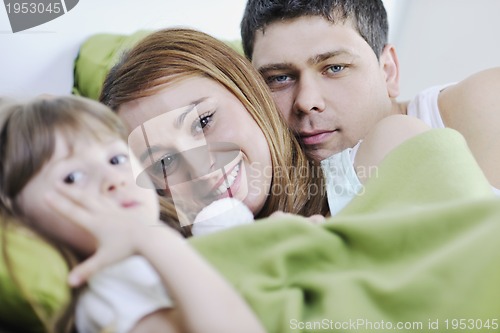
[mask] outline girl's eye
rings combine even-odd
[[[213,121],[213,117],[215,113],[216,112],[207,112],[201,115],[200,115],[198,119],[193,122],[191,129],[192,135],[196,135],[202,132],[207,126],[209,127]]]
[[[124,154],[120,154],[120,155],[113,156],[110,160],[110,164],[115,165],[123,164],[127,162],[128,160],[128,156]]]
[[[73,172],[69,174],[64,178],[64,182],[67,184],[73,184],[80,180],[83,176],[83,173],[81,172]]]

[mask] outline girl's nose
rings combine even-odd
[[[105,192],[113,192],[127,184],[127,178],[125,172],[118,170],[110,168],[107,168],[109,169],[105,171],[103,175],[103,180],[102,185],[104,193]]]

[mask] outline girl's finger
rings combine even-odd
[[[63,196],[72,201],[76,205],[91,211],[97,212],[101,211],[104,207],[108,207],[112,204],[110,199],[104,196],[99,196],[98,200],[96,197],[90,195],[86,192],[81,189],[61,184],[56,184],[55,188],[58,193]]]
[[[78,265],[72,269],[68,276],[68,284],[72,287],[78,287],[88,281],[93,274],[105,267],[110,263],[114,261],[108,260],[103,250],[98,250],[95,254]]]
[[[56,191],[59,195],[63,196],[69,200],[70,200],[76,204],[83,204],[87,201],[83,201],[82,198],[83,197],[85,192],[74,187],[67,186],[60,184],[56,184],[55,187]]]
[[[67,197],[56,192],[45,193],[45,200],[49,207],[51,207],[54,211],[70,221],[75,222],[81,225],[86,224],[86,221],[92,221],[92,218],[90,212],[76,204],[72,200]]]
[[[277,211],[273,213],[268,217],[282,217],[286,216],[287,213],[285,213],[282,211]]]
[[[326,220],[324,216],[319,214],[317,214],[309,217],[310,221],[314,224],[321,224],[325,223]]]

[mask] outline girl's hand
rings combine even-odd
[[[321,224],[325,223],[325,219],[326,220],[324,216],[319,214],[316,214],[308,217],[304,217],[307,219],[313,224]],[[282,211],[277,211],[272,214],[268,217],[274,217],[281,218],[289,216],[290,217],[297,216],[297,215],[290,213],[286,213]]]
[[[153,213],[141,206],[129,208],[123,208],[114,200],[101,196],[97,198],[88,196],[74,189],[69,189],[63,186],[58,186],[56,191],[46,194],[46,200],[48,205],[69,222],[76,224],[94,236],[97,242],[97,248],[94,254],[73,269],[69,274],[68,281],[70,285],[76,287],[86,282],[91,275],[103,268],[137,253],[137,248],[140,241],[146,239],[157,227],[153,227],[152,224],[158,224],[158,220],[154,221],[144,221],[149,217],[154,218]]]

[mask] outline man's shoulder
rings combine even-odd
[[[500,96],[498,92],[500,89],[500,67],[489,69],[473,74],[462,81],[444,90],[439,94],[438,103],[439,109],[444,122],[447,126],[459,129],[465,126],[469,128],[477,126],[477,129],[490,125],[492,120],[500,118],[500,113],[498,107],[500,100]],[[494,126],[498,126],[498,121]]]

